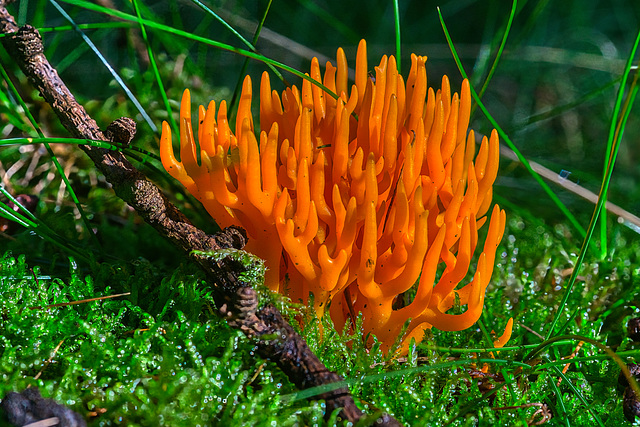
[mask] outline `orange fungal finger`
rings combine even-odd
[[[179,156],[173,150],[170,126],[163,122],[159,149],[163,167],[195,196],[222,227],[233,225],[245,228],[250,239],[246,249],[267,260],[265,283],[271,290],[285,293],[296,301],[308,304],[313,293],[313,308],[318,316],[330,316],[340,331],[361,315],[364,331],[376,336],[383,350],[390,351],[406,324],[406,335],[400,338],[399,354],[406,353],[412,339],[419,342],[427,329],[459,330],[470,327],[480,317],[505,223],[505,213],[496,205],[489,212],[499,161],[499,142],[496,130],[483,140],[475,156],[475,133],[468,129],[472,101],[470,84],[465,78],[457,94],[443,75],[440,89],[429,88],[424,56],[411,55],[411,67],[405,80],[397,71],[397,58],[385,55],[369,74],[366,41],[359,42],[355,63],[355,84],[349,85],[349,66],[344,51],[338,48],[335,67],[327,62],[323,72],[317,59],[311,60],[310,77],[338,94],[337,100],[307,79],[280,92],[273,90],[268,73],[262,73],[259,92],[260,130],[253,128],[251,78],[244,78],[234,129],[230,127],[225,100],[198,108],[198,128],[191,124],[191,97],[186,89],[180,103]],[[512,319],[494,345],[504,346],[512,331]],[[465,282],[473,256],[480,251],[472,280]],[[458,301],[464,312],[455,314],[447,313]],[[486,234],[478,232],[488,222]],[[478,234],[487,235],[481,243]]]

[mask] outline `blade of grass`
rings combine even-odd
[[[249,58],[245,58],[242,68],[239,74],[229,106],[228,113],[231,119],[233,119],[236,113],[235,104],[238,98],[246,72],[248,66]],[[268,1],[267,6],[260,22],[254,34],[254,37],[252,41],[252,46],[256,44],[259,38],[260,33],[262,29],[267,16],[272,4],[272,0]],[[283,80],[283,76],[278,72],[280,80]]]
[[[4,203],[0,202],[0,217],[1,217],[14,222],[23,227],[28,228],[32,227],[33,223],[27,219],[23,216],[17,213],[7,205]]]
[[[113,68],[91,40],[84,33],[80,28],[78,28],[73,19],[55,0],[51,0],[51,4],[55,7],[64,18],[69,21],[76,31],[96,55],[107,69],[131,101],[147,123],[153,132],[157,132],[157,128],[143,107],[119,75]]]
[[[398,0],[393,0],[394,14],[395,33],[396,55],[396,59],[398,74],[401,74],[401,58],[402,60],[401,52],[401,31],[399,9],[399,4]]]
[[[76,23],[77,27],[83,30],[91,30],[112,29],[131,28],[133,24],[128,22],[98,22],[96,23]],[[71,25],[59,25],[61,26],[47,27],[36,27],[41,34],[48,33],[68,32],[76,29]],[[4,37],[3,33],[0,37]]]
[[[43,138],[36,137],[34,138],[8,138],[0,141],[0,146],[27,145],[35,145],[49,143],[56,143],[80,145],[89,145],[93,147],[102,148],[117,151],[121,151],[129,157],[131,157],[143,164],[148,163],[147,159],[150,158],[156,161],[160,161],[160,157],[156,154],[148,151],[142,148],[130,146],[124,147],[116,143],[109,143],[104,141],[72,138],[51,138],[47,137]],[[139,156],[135,153],[141,153],[144,157]]]
[[[537,2],[534,9],[531,13],[527,15],[527,21],[522,25],[522,29],[519,36],[515,39],[515,44],[519,45],[527,34],[530,34],[532,28],[539,24],[539,20],[542,19],[544,20],[543,14],[549,4],[552,0],[542,0]]]
[[[557,360],[550,360],[547,362],[536,365],[536,369],[540,370],[544,370],[552,366],[564,366],[568,363],[579,364],[579,363],[596,361],[601,362],[607,360],[608,355],[604,354],[600,354],[598,355],[577,357],[571,358],[569,363],[565,358],[561,358]],[[614,354],[624,360],[623,358],[637,356],[638,354],[638,350],[627,350],[629,351],[618,352]]]
[[[45,12],[47,0],[36,0],[33,8],[34,12],[33,16],[31,20],[30,24],[37,28],[42,25],[45,21],[46,16]],[[18,21],[19,25],[24,25],[25,22]],[[27,2],[20,2],[23,3],[29,3]]]
[[[0,201],[0,216],[15,222],[38,235],[38,236],[80,259],[89,262],[90,260],[86,253],[86,251],[75,247],[72,243],[56,233],[40,220],[37,218],[4,188],[4,185],[0,185],[0,192],[12,202],[22,213],[16,211],[6,204]]]
[[[561,115],[569,111],[574,109],[578,106],[582,105],[595,98],[601,95],[616,84],[620,82],[621,76],[609,82],[602,86],[590,91],[576,100],[552,108],[543,112],[529,116],[525,121],[509,129],[509,133],[519,131],[525,129],[526,127],[544,120],[550,119]]]
[[[575,309],[568,318],[564,324],[560,327],[558,331],[558,335],[560,335],[564,333],[575,319],[579,313],[581,307],[576,307]]]
[[[472,86],[470,86],[472,96],[483,113],[497,131],[502,139],[516,155],[520,161],[530,174],[538,183],[560,210],[564,214],[581,236],[585,236],[586,232],[574,216],[551,189],[537,172],[534,171],[525,157],[521,153],[487,110],[479,98],[478,95]],[[441,24],[446,38],[460,72],[463,78],[468,79],[467,74],[464,69],[452,41],[441,13],[440,8],[437,8]]]
[[[517,389],[519,388],[517,383],[518,379],[521,375],[515,376],[510,372],[505,369],[501,369],[500,372],[503,376],[506,388],[513,402],[519,403],[521,400],[516,392]],[[519,408],[518,411],[519,416],[521,425],[526,425],[527,421],[525,411],[521,408]]]
[[[493,346],[493,341],[489,332],[481,318],[477,322],[478,325],[482,333],[483,339],[488,348]],[[490,357],[495,357],[495,355],[493,351],[492,351],[488,353],[492,356]],[[483,316],[485,314],[484,310],[483,312]]]
[[[281,396],[283,402],[294,402],[299,400],[306,399],[347,386],[363,384],[386,380],[392,378],[405,376],[452,368],[452,367],[476,364],[480,365],[484,363],[506,366],[514,368],[519,367],[526,369],[531,369],[530,365],[521,362],[502,359],[484,358],[475,358],[473,359],[462,359],[403,369],[370,375],[364,375],[360,378],[347,379],[343,381],[318,386],[295,392],[288,395]]]
[[[142,22],[142,17],[139,9],[137,0],[133,0],[132,5],[138,19],[139,28],[147,50],[151,67],[166,110],[168,114],[168,119],[174,133],[178,133],[178,127],[173,116],[173,113],[160,74],[151,45],[148,38],[145,26]]]
[[[602,190],[602,199],[606,202],[610,179],[614,164],[616,159],[621,137],[624,132],[625,126],[631,110],[630,106],[633,102],[637,93],[638,71],[636,67],[633,80],[629,90],[629,95],[625,98],[624,105],[621,107],[623,112],[623,118],[619,121],[611,121],[606,151],[608,154],[606,161],[603,167],[603,179],[607,181]],[[600,222],[600,232],[601,230],[600,241],[601,259],[604,259],[607,253],[607,231],[606,210],[603,210]],[[624,92],[626,80],[630,72],[634,55],[632,53],[628,67],[623,75],[620,87],[619,95]],[[613,117],[615,118],[620,107],[617,101],[614,110]]]
[[[0,140],[0,146],[4,146],[36,144],[42,144],[59,143],[79,145],[89,145],[93,147],[103,148],[113,150],[119,150],[122,148],[115,144],[102,141],[85,139],[69,138],[31,137],[26,138],[9,138]]]
[[[543,352],[547,347],[551,347],[555,343],[570,339],[575,342],[583,341],[592,345],[603,351],[608,356],[616,363],[632,388],[637,395],[640,395],[640,388],[636,380],[630,373],[626,363],[622,358],[607,346],[595,340],[595,339],[583,336],[571,334],[572,335],[567,335],[557,336],[546,340],[540,344],[523,358],[523,361],[530,361]],[[566,365],[566,360],[562,362]],[[560,359],[560,357],[556,357],[556,359]]]
[[[26,104],[18,91],[9,78],[3,66],[0,63],[0,73],[17,101],[18,101],[33,128],[39,136],[57,171],[64,183],[79,213],[91,240],[102,250],[102,245],[93,229],[75,192],[65,173],[64,168],[60,164],[44,135],[37,122],[30,112]]]
[[[209,15],[215,19],[226,28],[240,40],[246,46],[253,51],[255,51],[254,44],[255,43],[251,43],[247,40],[222,18],[217,14],[210,8],[200,1],[198,0],[191,0],[191,2],[195,4],[199,7]]]
[[[517,7],[517,0],[513,0],[511,10],[503,36],[495,57],[491,67],[488,74],[478,95],[481,100],[497,68],[498,63],[502,55],[504,48],[506,44],[507,38],[510,32],[511,26],[516,13]],[[471,115],[472,117],[477,107],[475,102],[471,110]]]
[[[59,74],[64,73],[68,68],[73,66],[81,56],[85,54],[90,48],[85,44],[80,44],[80,45],[68,52],[56,65],[56,69]]]
[[[632,105],[638,91],[637,79],[638,77],[637,71],[623,106],[622,106],[627,82],[636,53],[637,49],[640,44],[640,32],[638,32],[623,74],[617,97],[611,121],[612,125],[609,137],[612,142],[607,144],[612,149],[609,153],[606,173],[604,174],[596,206],[593,212],[587,232],[570,278],[567,285],[562,299],[555,316],[550,326],[546,336],[547,339],[553,336],[555,327],[567,303],[569,297],[573,289],[595,229],[599,216],[602,211],[606,201],[606,194],[611,178],[614,166],[624,129],[631,110],[630,106]],[[623,113],[622,117],[618,119],[622,107]]]
[[[198,0],[191,0],[206,12],[217,20],[230,31],[242,41],[252,52],[257,53],[255,46],[256,41],[262,27],[263,23],[270,6],[271,2],[270,1],[264,14],[262,23],[256,30],[256,35],[252,44],[243,37],[229,24],[225,21],[217,14],[211,9]],[[271,70],[278,78],[282,80],[283,76],[274,68],[270,66]]]
[[[361,38],[356,31],[352,29],[329,12],[319,6],[320,2],[309,0],[297,0],[302,6],[337,32],[343,35],[345,39],[357,43]]]
[[[564,421],[564,424],[568,427],[570,427],[570,423],[569,418],[567,415],[567,410],[563,400],[563,395],[556,384],[553,377],[549,376],[549,380],[548,382],[553,390],[553,395],[556,397],[559,409],[558,413],[559,419]]]
[[[25,122],[22,112],[15,108],[17,103],[14,97],[10,93],[6,93],[0,89],[0,110],[3,115],[4,120],[0,127],[1,132],[5,126],[9,125],[13,126],[23,133],[28,134],[34,129]]]
[[[148,163],[148,159],[150,158],[156,161],[160,162],[162,160],[158,154],[148,151],[143,148],[129,146],[122,149],[123,153],[124,153],[128,156],[133,156],[135,152],[143,155],[143,157],[138,157],[135,159],[142,163]],[[120,148],[119,146],[115,148]]]
[[[149,20],[144,19],[140,20],[145,26],[194,41],[198,42],[253,59],[286,71],[298,77],[306,80],[320,88],[333,98],[338,100],[338,95],[325,86],[320,82],[285,64],[256,53],[232,46],[231,45],[200,36]],[[97,12],[120,18],[126,20],[138,22],[138,18],[123,12],[107,8],[94,4],[80,0],[62,0],[64,3],[85,8]]]
[[[534,161],[528,161],[533,170],[543,177],[557,185],[596,205],[598,199],[598,195],[577,184],[565,178],[563,179],[558,172],[552,170],[545,167]],[[624,220],[625,225],[633,229],[633,227],[640,228],[640,217],[635,215],[615,204],[607,201],[605,207],[608,211]],[[501,145],[500,150],[501,156],[508,158],[514,161],[519,161],[515,153]],[[500,199],[500,204],[509,203],[507,200],[496,195],[496,200]],[[521,210],[516,210],[521,216],[525,216],[532,219],[531,215],[527,215]],[[512,209],[518,209],[512,203],[511,205]]]
[[[461,354],[472,353],[486,353],[494,351],[513,351],[522,352],[527,349],[536,349],[540,344],[529,344],[514,346],[507,346],[499,348],[494,347],[486,348],[461,348],[440,346],[425,344],[420,344],[420,347],[430,350],[437,351],[443,353]],[[551,345],[556,346],[574,344],[574,341],[568,339],[564,341],[554,341]]]
[[[593,410],[591,406],[587,401],[583,394],[576,388],[568,377],[556,366],[552,366],[552,368],[564,381],[583,404],[591,415],[594,420],[596,421],[599,426],[604,427],[604,425],[598,416],[597,413]]]

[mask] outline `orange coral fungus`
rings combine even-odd
[[[373,332],[386,348],[393,344],[406,321],[411,318],[404,342],[413,337],[420,341],[426,328],[433,326],[443,330],[460,330],[470,327],[481,315],[485,291],[491,277],[496,249],[504,231],[505,213],[495,206],[473,280],[461,287],[478,241],[478,229],[485,223],[498,167],[499,151],[497,132],[483,139],[474,164],[475,138],[473,131],[467,133],[471,100],[469,84],[465,79],[459,95],[451,92],[448,78],[443,76],[441,89],[436,92],[427,86],[426,57],[411,55],[412,66],[406,83],[398,72],[394,56],[384,56],[375,70],[375,79],[368,76],[365,41],[359,43],[354,85],[348,89],[346,56],[341,48],[337,53],[337,68],[328,62],[323,77],[317,59],[313,58],[310,76],[340,96],[336,99],[305,79],[300,90],[294,85],[280,95],[272,89],[267,72],[262,75],[260,94],[260,135],[256,138],[251,110],[252,88],[250,77],[245,77],[234,133],[229,125],[225,100],[220,103],[216,118],[216,103],[199,107],[198,128],[199,153],[191,123],[189,90],[183,94],[180,115],[180,162],[174,156],[169,125],[164,122],[160,148],[163,166],[199,200],[222,228],[234,224],[244,227],[251,238],[247,250],[267,260],[267,287],[306,302],[312,292],[315,311],[322,317],[327,309],[338,328],[357,312],[363,313],[365,333]],[[454,306],[455,300],[467,310],[457,315],[445,313]],[[404,304],[393,303],[411,289],[413,298]],[[436,281],[439,264],[444,268]]]

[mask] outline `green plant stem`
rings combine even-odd
[[[411,375],[432,371],[447,369],[452,367],[476,364],[492,364],[504,366],[519,367],[530,369],[530,365],[520,362],[501,359],[487,358],[479,358],[475,359],[456,360],[398,370],[377,374],[364,376],[361,378],[354,378],[321,386],[310,388],[289,395],[281,396],[285,402],[291,402],[308,398],[344,387],[368,383],[372,383],[391,378],[400,376]]]
[[[596,413],[592,410],[591,406],[587,401],[584,396],[573,384],[570,379],[566,377],[566,375],[556,366],[551,367],[569,387],[578,398],[585,406],[587,411],[591,414],[592,418],[596,421],[599,426],[604,427],[604,425]]]
[[[623,131],[631,109],[629,108],[632,104],[638,91],[637,80],[637,72],[633,81],[627,98],[624,103],[623,116],[618,120],[621,106],[625,91],[626,84],[637,49],[640,43],[640,32],[638,32],[632,49],[628,59],[620,86],[611,122],[612,124],[609,136],[612,149],[609,153],[606,173],[604,174],[596,206],[593,212],[587,232],[582,244],[580,252],[576,261],[570,278],[555,316],[546,334],[547,339],[554,335],[554,329],[570,296],[575,284],[596,226],[599,216],[602,211],[606,201],[606,192],[610,182],[616,157],[619,149]]]
[[[493,62],[488,74],[478,95],[481,100],[494,74],[497,69],[497,66],[502,55],[508,36],[510,32],[511,26],[516,13],[517,7],[517,0],[513,0],[511,10],[505,31]],[[477,103],[472,106],[471,113],[472,117],[477,107]]]
[[[626,363],[621,358],[621,357],[611,350],[608,346],[604,345],[593,339],[588,337],[577,335],[564,335],[558,336],[546,340],[539,345],[527,355],[523,359],[525,362],[533,359],[554,343],[569,339],[576,341],[583,341],[595,346],[607,354],[620,368],[623,374],[636,394],[640,396],[640,388],[636,380],[630,373]]]
[[[42,238],[78,258],[88,263],[90,260],[86,253],[77,248],[52,230],[30,212],[14,197],[4,187],[4,185],[0,185],[0,192],[12,202],[24,215],[14,210],[4,203],[0,202],[0,216],[15,222],[27,229],[32,231]]]
[[[243,42],[252,52],[257,53],[255,46],[256,43],[268,11],[271,4],[271,0],[266,10],[261,23],[256,30],[256,35],[253,42],[249,42],[243,37],[230,25],[211,9],[204,4],[198,0],[191,0],[201,8],[207,13],[211,15]],[[283,79],[282,75],[270,64],[267,63],[271,70],[279,79]]]
[[[242,68],[239,74],[229,106],[228,112],[230,121],[234,116],[236,112],[235,103],[237,102],[238,96],[241,90],[243,80],[246,73],[246,69],[248,68],[249,58],[245,58]],[[251,44],[254,46],[258,40],[265,21],[269,11],[272,4],[272,0],[269,0],[267,6],[260,22],[256,30]],[[278,72],[278,77],[283,81],[283,76]]]
[[[133,0],[132,5],[138,19],[138,22],[142,37],[145,43],[151,66],[166,110],[168,114],[168,118],[170,125],[175,133],[179,134],[177,125],[173,116],[173,114],[160,74],[151,45],[148,38],[145,26],[142,22],[142,18],[137,0]]]
[[[551,189],[537,172],[534,171],[527,160],[517,148],[485,107],[472,86],[470,86],[472,96],[483,113],[497,131],[502,139],[516,155],[520,161],[530,174],[538,183],[561,211],[564,214],[581,236],[585,236],[586,232],[574,216]],[[460,72],[463,78],[469,79],[463,67],[460,59],[456,51],[439,8],[438,12],[443,30],[448,43]]]
[[[140,19],[127,13],[103,7],[92,3],[79,0],[66,0],[63,2],[73,5],[81,7],[97,12],[102,13],[125,20],[143,23],[147,28],[151,28],[218,48],[227,51],[256,60],[275,67],[284,70],[313,84],[320,88],[333,98],[338,100],[338,95],[325,86],[320,82],[301,72],[287,65],[251,51],[239,48],[207,38],[203,37],[162,24],[144,19]]]
[[[56,170],[61,177],[79,213],[90,238],[101,251],[102,246],[87,217],[82,206],[65,173],[64,169],[60,164],[51,148],[47,139],[29,110],[26,104],[8,76],[3,66],[0,63],[0,72],[9,88],[20,104],[29,121],[40,138],[38,138],[45,148],[55,166]]]
[[[394,14],[395,33],[396,55],[396,60],[398,74],[401,74],[401,29],[399,9],[399,0],[393,0]]]
[[[563,395],[558,388],[553,378],[548,378],[548,382],[553,390],[557,400],[559,408],[559,413],[560,417],[559,418],[564,421],[564,424],[568,427],[570,426],[570,422],[567,416],[567,410],[563,400]]]
[[[619,122],[612,120],[606,149],[607,155],[603,173],[603,180],[607,179],[607,185],[603,185],[602,193],[603,205],[606,203],[610,177],[616,160],[622,132],[624,132],[625,125],[631,110],[630,106],[633,102],[637,93],[638,71],[634,72],[634,78],[629,90],[629,96],[627,96],[622,107],[623,117]],[[602,217],[600,221],[601,230],[600,241],[601,260],[605,258],[607,253],[607,214],[606,209],[602,211]],[[624,85],[628,74],[624,72],[619,94],[624,91]],[[633,60],[634,55],[629,59]],[[614,118],[616,113],[614,109]]]

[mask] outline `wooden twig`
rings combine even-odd
[[[100,297],[96,297],[87,299],[62,303],[48,305],[43,307],[44,306],[37,306],[29,307],[30,310],[39,310],[51,308],[61,307],[81,304],[91,302],[98,301],[130,295],[130,291],[125,293],[117,294]]]
[[[230,227],[215,235],[208,235],[196,227],[162,194],[161,190],[132,165],[121,152],[84,145],[80,147],[90,158],[112,186],[119,197],[135,209],[143,219],[200,265],[206,275],[221,313],[228,319],[229,323],[257,341],[258,354],[276,363],[295,385],[302,389],[342,381],[341,376],[329,371],[309,348],[305,341],[283,318],[275,307],[268,305],[258,310],[256,291],[238,278],[245,267],[229,258],[214,261],[209,257],[193,255],[193,251],[208,251],[229,248],[242,249],[247,241],[246,233],[240,228]],[[109,129],[108,135],[102,132],[95,121],[76,100],[45,56],[41,37],[38,31],[29,25],[19,28],[6,8],[7,0],[0,0],[0,33],[4,34],[2,44],[52,109],[68,132],[75,137],[96,140],[110,140],[126,144],[134,137],[135,123],[128,119],[119,119]],[[341,418],[355,423],[363,416],[346,387],[317,396],[326,401],[326,413],[328,417],[335,409],[341,408]],[[390,416],[382,416],[375,425],[395,426],[400,424]],[[259,339],[266,334],[269,339]]]

